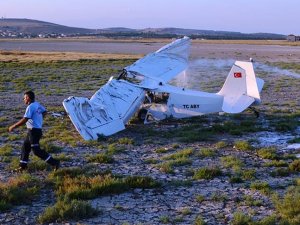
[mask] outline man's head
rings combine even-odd
[[[33,91],[28,91],[24,93],[24,103],[28,105],[29,104],[32,102],[34,102],[35,98],[35,95]]]

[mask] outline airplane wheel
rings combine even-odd
[[[148,110],[144,108],[143,108],[138,112],[138,116],[139,120],[143,122],[145,120],[146,116]]]

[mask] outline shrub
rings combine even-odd
[[[150,177],[134,176],[129,176],[131,177],[126,177],[124,181],[129,187],[134,188],[141,188],[145,189],[148,188],[152,188],[159,187],[160,185],[160,183],[154,180]]]
[[[187,149],[184,149],[168,156],[162,158],[165,159],[173,159],[177,160],[175,159],[185,158],[191,156],[193,154],[194,150],[190,148],[185,148]]]
[[[266,162],[264,165],[264,166],[269,167],[287,167],[288,165],[288,163],[282,160],[273,160],[269,162]]]
[[[0,156],[10,156],[12,155],[12,151],[13,149],[11,145],[7,144],[0,147]]]
[[[244,214],[241,212],[236,212],[235,214],[234,212],[233,218],[230,224],[233,225],[249,225],[252,221],[251,217],[248,217],[250,216]]]
[[[236,175],[230,176],[230,178],[229,182],[232,183],[243,183],[243,179],[241,178],[239,174],[234,174]]]
[[[276,149],[273,147],[268,147],[266,148],[262,148],[257,151],[258,156],[264,159],[270,159],[275,160],[273,159],[278,159],[278,157],[276,153]]]
[[[248,150],[252,150],[253,148],[248,141],[237,141],[235,142],[234,143],[234,147],[238,150],[246,151]]]
[[[124,147],[120,146],[118,146],[118,145],[114,143],[115,144],[112,144],[108,145],[107,152],[107,154],[112,155],[120,153],[124,151],[125,149]]]
[[[163,224],[167,224],[171,222],[170,218],[167,216],[161,216],[160,218],[160,222]]]
[[[166,153],[168,150],[168,148],[162,147],[157,149],[154,151],[157,153]]]
[[[206,223],[202,217],[201,216],[197,216],[195,220],[194,225],[206,225]]]
[[[201,195],[197,195],[196,197],[196,201],[200,203],[204,201],[205,200],[205,196]]]
[[[264,194],[270,194],[271,188],[270,190],[270,186],[267,182],[257,181],[259,182],[255,182],[250,184],[250,188],[253,190],[257,190]]]
[[[174,173],[174,172],[171,162],[163,162],[165,163],[161,163],[158,165],[157,166],[161,172],[167,173],[170,174]]]
[[[200,170],[195,171],[193,178],[196,179],[208,179],[206,180],[213,179],[215,177],[220,176],[222,173],[220,169],[215,167],[209,167],[211,168],[205,167],[203,168],[198,169]]]
[[[232,168],[236,170],[242,167],[243,166],[243,162],[236,157],[234,156],[223,156],[225,157],[221,157],[221,161],[224,167],[228,168]]]
[[[258,225],[276,225],[278,224],[277,219],[275,215],[270,215],[272,216],[268,216],[264,218],[256,223]]]
[[[295,225],[296,225],[300,224],[300,187],[290,187],[285,195],[281,201],[276,195],[273,199],[276,208],[283,220],[284,221],[288,222],[288,224]]]
[[[248,195],[247,194],[244,198],[244,201],[247,206],[262,206],[262,201],[260,200],[255,200],[252,196]]]
[[[291,163],[289,165],[289,169],[292,171],[296,172],[300,172],[300,159],[296,159],[298,160],[295,160]]]
[[[255,169],[245,169],[247,170],[242,170],[241,175],[243,179],[247,180],[251,180],[255,178],[256,177],[256,173]]]
[[[0,211],[3,210],[10,208],[13,205],[17,205],[25,203],[30,203],[34,197],[35,197],[39,190],[39,183],[33,178],[28,174],[24,174],[19,177],[12,178],[7,181],[9,182],[4,183],[0,183]]]
[[[123,138],[120,138],[118,141],[119,144],[133,145],[134,144],[134,140],[129,138],[125,138],[127,137]]]
[[[108,164],[113,162],[113,158],[109,155],[104,153],[98,153],[100,154],[96,154],[92,156],[87,157],[88,162],[104,163],[107,163]]]
[[[204,148],[200,149],[202,150],[196,155],[198,155],[203,158],[208,157],[212,157],[216,155],[216,153],[214,149]]]
[[[47,207],[43,213],[39,216],[38,221],[40,223],[49,223],[66,220],[78,220],[82,219],[89,218],[98,214],[99,212],[98,210],[93,208],[88,202],[84,201],[77,200],[74,200],[70,201],[59,201],[53,206]]]
[[[220,141],[216,143],[215,146],[217,148],[224,148],[228,146],[228,143],[227,143],[223,141]]]
[[[94,198],[102,195],[120,193],[128,190],[128,186],[123,184],[125,183],[120,179],[115,178],[110,175],[103,175],[105,176],[98,175],[91,177],[86,177],[85,175],[81,175],[81,176],[73,178],[66,177],[62,182],[60,186],[58,187],[57,194],[61,196],[65,196],[66,199],[81,199],[81,200]]]
[[[41,147],[46,151],[49,153],[53,153],[60,152],[62,149],[62,147],[57,146],[54,144],[46,140],[44,141],[45,140],[41,140]]]
[[[176,166],[182,166],[187,165],[192,163],[192,161],[191,160],[184,157],[183,157],[168,161],[158,164],[157,166],[162,172],[169,173],[174,173],[174,172],[173,168]],[[173,158],[172,155],[171,158]]]

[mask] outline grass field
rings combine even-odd
[[[67,41],[94,42],[112,42],[133,43],[131,42],[138,43],[168,43],[174,39],[162,38],[145,38],[137,39],[133,38],[127,39],[116,38],[116,39],[110,38],[106,38],[84,37],[79,37],[77,38],[70,38],[56,39],[58,38],[53,39],[53,38],[42,39],[36,38],[38,39],[0,39],[0,42],[12,41],[16,42],[20,41],[24,41],[33,42],[31,41],[46,42],[52,41],[61,42]],[[300,42],[292,42],[285,40],[213,40],[199,39],[195,39],[191,41],[194,43],[198,43],[221,44],[238,44],[261,45],[274,45],[295,46],[300,46]]]
[[[134,62],[140,55],[125,55],[36,52],[1,52],[0,63],[0,224],[8,220],[16,224],[22,224],[26,220],[29,224],[44,223],[64,224],[77,222],[81,224],[205,224],[300,224],[300,183],[299,179],[300,161],[294,156],[298,151],[282,152],[283,145],[275,143],[265,147],[260,138],[265,135],[283,136],[291,143],[299,143],[300,110],[299,93],[300,79],[260,71],[259,76],[266,81],[262,94],[262,103],[258,108],[262,115],[257,120],[250,110],[237,115],[210,115],[180,120],[171,120],[145,125],[132,118],[126,130],[112,136],[94,141],[83,141],[65,113],[61,102],[71,95],[89,97],[112,76],[117,76],[124,67]],[[45,119],[44,134],[41,144],[49,152],[62,161],[62,168],[54,173],[46,164],[32,155],[28,174],[15,174],[10,171],[18,166],[18,159],[25,128],[21,128],[12,133],[7,133],[7,127],[22,117],[25,107],[22,102],[22,92],[31,88],[37,93],[37,99],[47,107],[49,114]],[[298,64],[294,63],[279,62],[275,65],[299,72]],[[51,113],[57,113],[62,116],[54,117]],[[211,82],[206,87],[210,88]]]

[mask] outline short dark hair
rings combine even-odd
[[[26,95],[33,101],[35,100],[35,95],[33,91],[27,91],[23,94]]]

